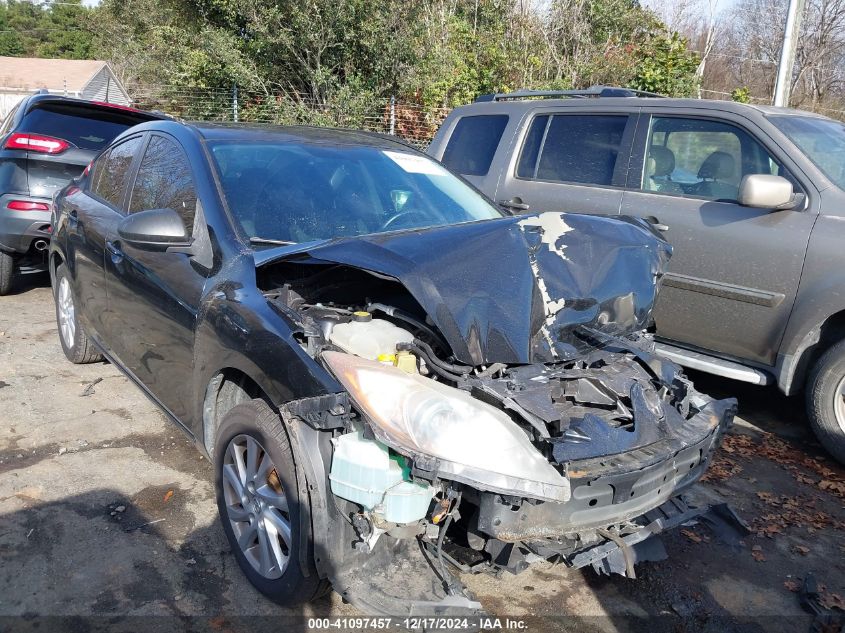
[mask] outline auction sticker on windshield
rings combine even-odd
[[[444,175],[449,174],[447,170],[432,160],[425,157],[399,152],[387,151],[383,151],[383,154],[392,160],[402,169],[408,173],[431,175]]]

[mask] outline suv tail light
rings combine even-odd
[[[25,133],[13,133],[7,139],[4,147],[7,149],[19,149],[48,154],[58,154],[69,148],[70,144],[66,141],[57,138],[41,135]]]
[[[49,211],[50,207],[47,203],[18,200],[11,200],[6,205],[8,209],[20,211]]]

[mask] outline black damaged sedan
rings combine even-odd
[[[471,615],[481,609],[457,579],[456,572],[517,572],[540,559],[633,576],[636,562],[666,555],[655,535],[708,511],[683,494],[703,473],[736,408],[733,400],[716,401],[696,391],[677,366],[656,356],[645,330],[671,248],[640,220],[571,214],[508,215],[432,159],[390,138],[358,132],[309,128],[250,128],[160,121],[141,125],[120,136],[55,200],[50,265],[61,344],[69,361],[83,363],[105,358],[118,366],[213,458],[220,518],[240,567],[258,589],[284,605],[303,603],[333,588],[366,613],[398,615]]]

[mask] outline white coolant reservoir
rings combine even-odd
[[[403,342],[412,342],[414,337],[411,333],[384,319],[374,319],[368,312],[355,313],[351,322],[335,324],[331,332],[331,343],[348,353],[371,360],[382,360],[396,354],[396,346]]]
[[[410,480],[410,470],[403,458],[390,454],[388,448],[378,441],[365,439],[360,432],[353,432],[332,440],[334,451],[330,474],[331,490],[336,495],[359,504],[369,511],[374,511],[383,516],[386,521],[397,523],[410,523],[425,518],[431,500],[436,490],[429,485],[420,484]]]

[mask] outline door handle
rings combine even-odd
[[[521,211],[525,211],[529,209],[530,205],[522,202],[520,198],[514,198],[510,200],[499,201],[498,204],[504,207],[512,209]]]
[[[117,243],[110,241],[106,241],[105,246],[107,251],[110,255],[111,259],[114,264],[118,264],[124,259],[124,254],[120,247]]]
[[[652,216],[648,216],[643,218],[652,225],[655,230],[662,232],[666,232],[669,230],[669,226],[660,222],[656,217]]]

